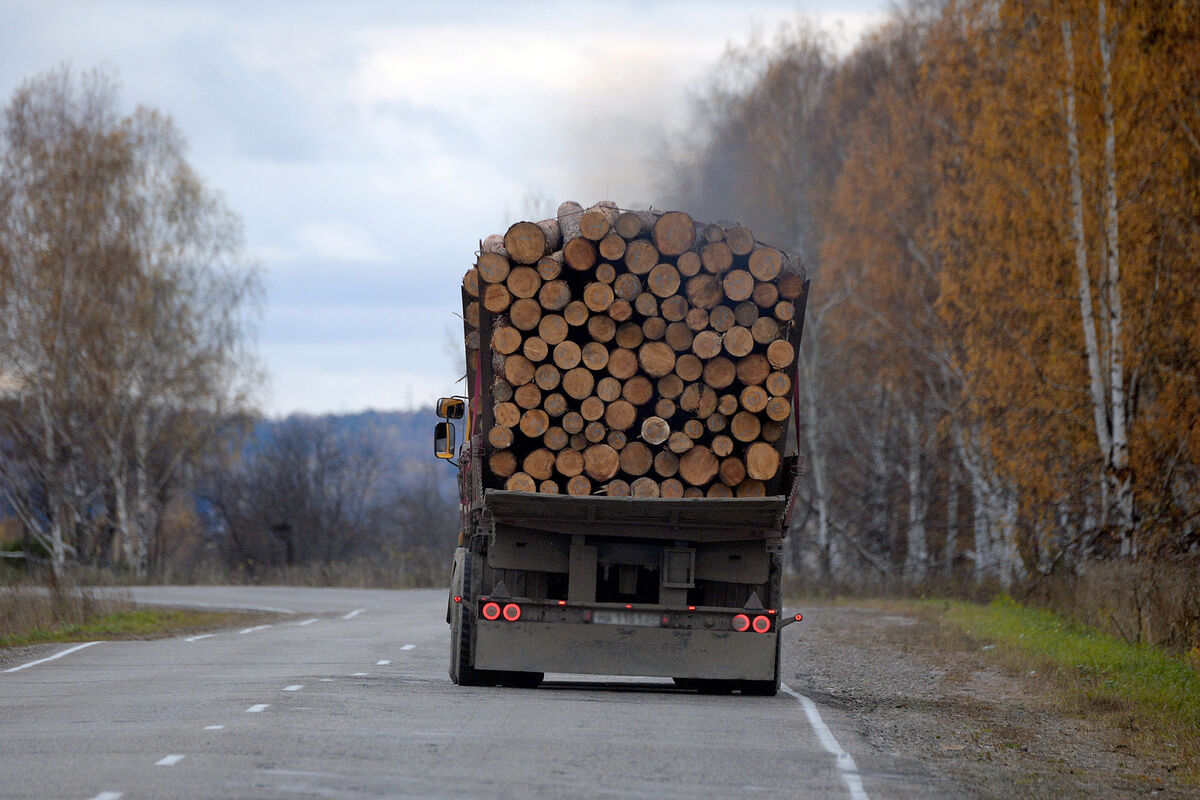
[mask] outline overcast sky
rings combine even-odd
[[[116,69],[126,110],[145,103],[172,115],[189,143],[189,161],[244,221],[248,251],[263,269],[267,295],[257,339],[260,357],[269,377],[262,408],[273,415],[410,408],[459,389],[448,341],[460,336],[458,281],[472,262],[478,240],[522,217],[531,190],[553,205],[570,198],[587,205],[608,198],[627,208],[656,201],[652,158],[665,133],[685,124],[690,93],[701,87],[729,42],[744,44],[755,30],[769,35],[803,13],[829,27],[840,23],[847,43],[881,17],[886,3],[876,0],[567,2],[375,2],[255,1],[73,2],[0,0],[0,96],[5,104],[22,80],[66,62],[81,70],[104,64]]]

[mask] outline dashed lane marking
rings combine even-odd
[[[270,704],[256,704],[246,709],[246,713],[257,713],[261,712],[267,708]]]
[[[861,776],[853,759],[840,745],[823,721],[815,704],[808,698],[796,692],[783,683],[781,689],[799,701],[804,709],[807,718],[823,747],[835,757],[838,770],[852,800],[869,800],[862,784]]]
[[[299,626],[305,626],[310,625],[319,621],[319,618],[310,618],[305,620],[294,623]]]
[[[119,800],[123,797],[123,793],[114,791],[104,791],[89,799],[92,800]]]
[[[56,660],[70,654],[91,646],[103,643],[103,641],[94,641],[80,644],[62,651],[53,655],[4,670],[4,672],[9,673],[17,672],[34,666]]]
[[[383,666],[390,665],[392,661],[388,660],[380,660],[376,662],[377,667],[378,666]]]
[[[368,676],[369,673],[363,672],[362,672],[351,673],[353,677],[361,677]]]
[[[243,635],[255,632],[269,628],[274,626],[271,624],[263,624],[244,629],[238,632]]]
[[[303,687],[303,685],[295,684],[297,685],[291,685],[284,687],[283,691],[290,692],[295,692],[300,691]]]
[[[157,762],[156,761],[156,766],[173,766],[177,764],[185,758],[185,755],[179,754],[172,754],[164,757]]]
[[[352,619],[361,614],[366,612],[368,610],[364,608],[360,608],[352,611],[344,615],[342,619],[348,620]]]
[[[188,642],[193,642],[213,637],[217,634],[208,633],[210,634],[204,634],[191,636],[184,639]]]
[[[408,651],[413,649],[417,646],[414,644],[406,644],[401,647],[402,652],[403,651]]]
[[[210,731],[222,730],[226,726],[219,724],[214,725],[206,725],[203,730]]]

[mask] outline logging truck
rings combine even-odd
[[[781,555],[797,483],[796,364],[809,282],[799,258],[760,242],[741,224],[700,224],[684,212],[623,211],[609,202],[585,208],[568,201],[551,220],[518,223],[484,241],[462,283],[467,394],[438,400],[435,453],[458,467],[460,530],[452,567],[446,617],[451,629],[450,676],[457,685],[537,686],[547,673],[670,677],[680,686],[708,692],[774,695],[780,684],[781,630],[801,617],[782,612]]]

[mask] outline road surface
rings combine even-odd
[[[159,640],[47,646],[0,667],[0,796],[7,798],[388,798],[941,797],[955,794],[954,786],[914,759],[870,751],[860,724],[789,689],[772,698],[703,696],[674,690],[669,682],[589,679],[551,675],[539,690],[456,687],[448,679],[449,641],[444,591],[387,591],[269,587],[147,587],[133,590],[137,601],[278,612],[276,623]],[[785,631],[784,676],[795,675],[804,622]]]

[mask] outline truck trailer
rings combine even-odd
[[[449,676],[459,685],[537,686],[547,673],[669,677],[680,687],[715,693],[774,695],[780,684],[781,631],[802,617],[782,614],[782,552],[799,477],[796,368],[809,282],[799,258],[756,241],[744,225],[698,223],[682,212],[623,211],[607,203],[587,209],[565,202],[556,220],[517,223],[503,236],[484,241],[462,284],[467,394],[439,400],[435,451],[458,468],[460,530],[453,558],[446,618],[451,629]],[[462,427],[462,447],[456,448],[456,419]]]

